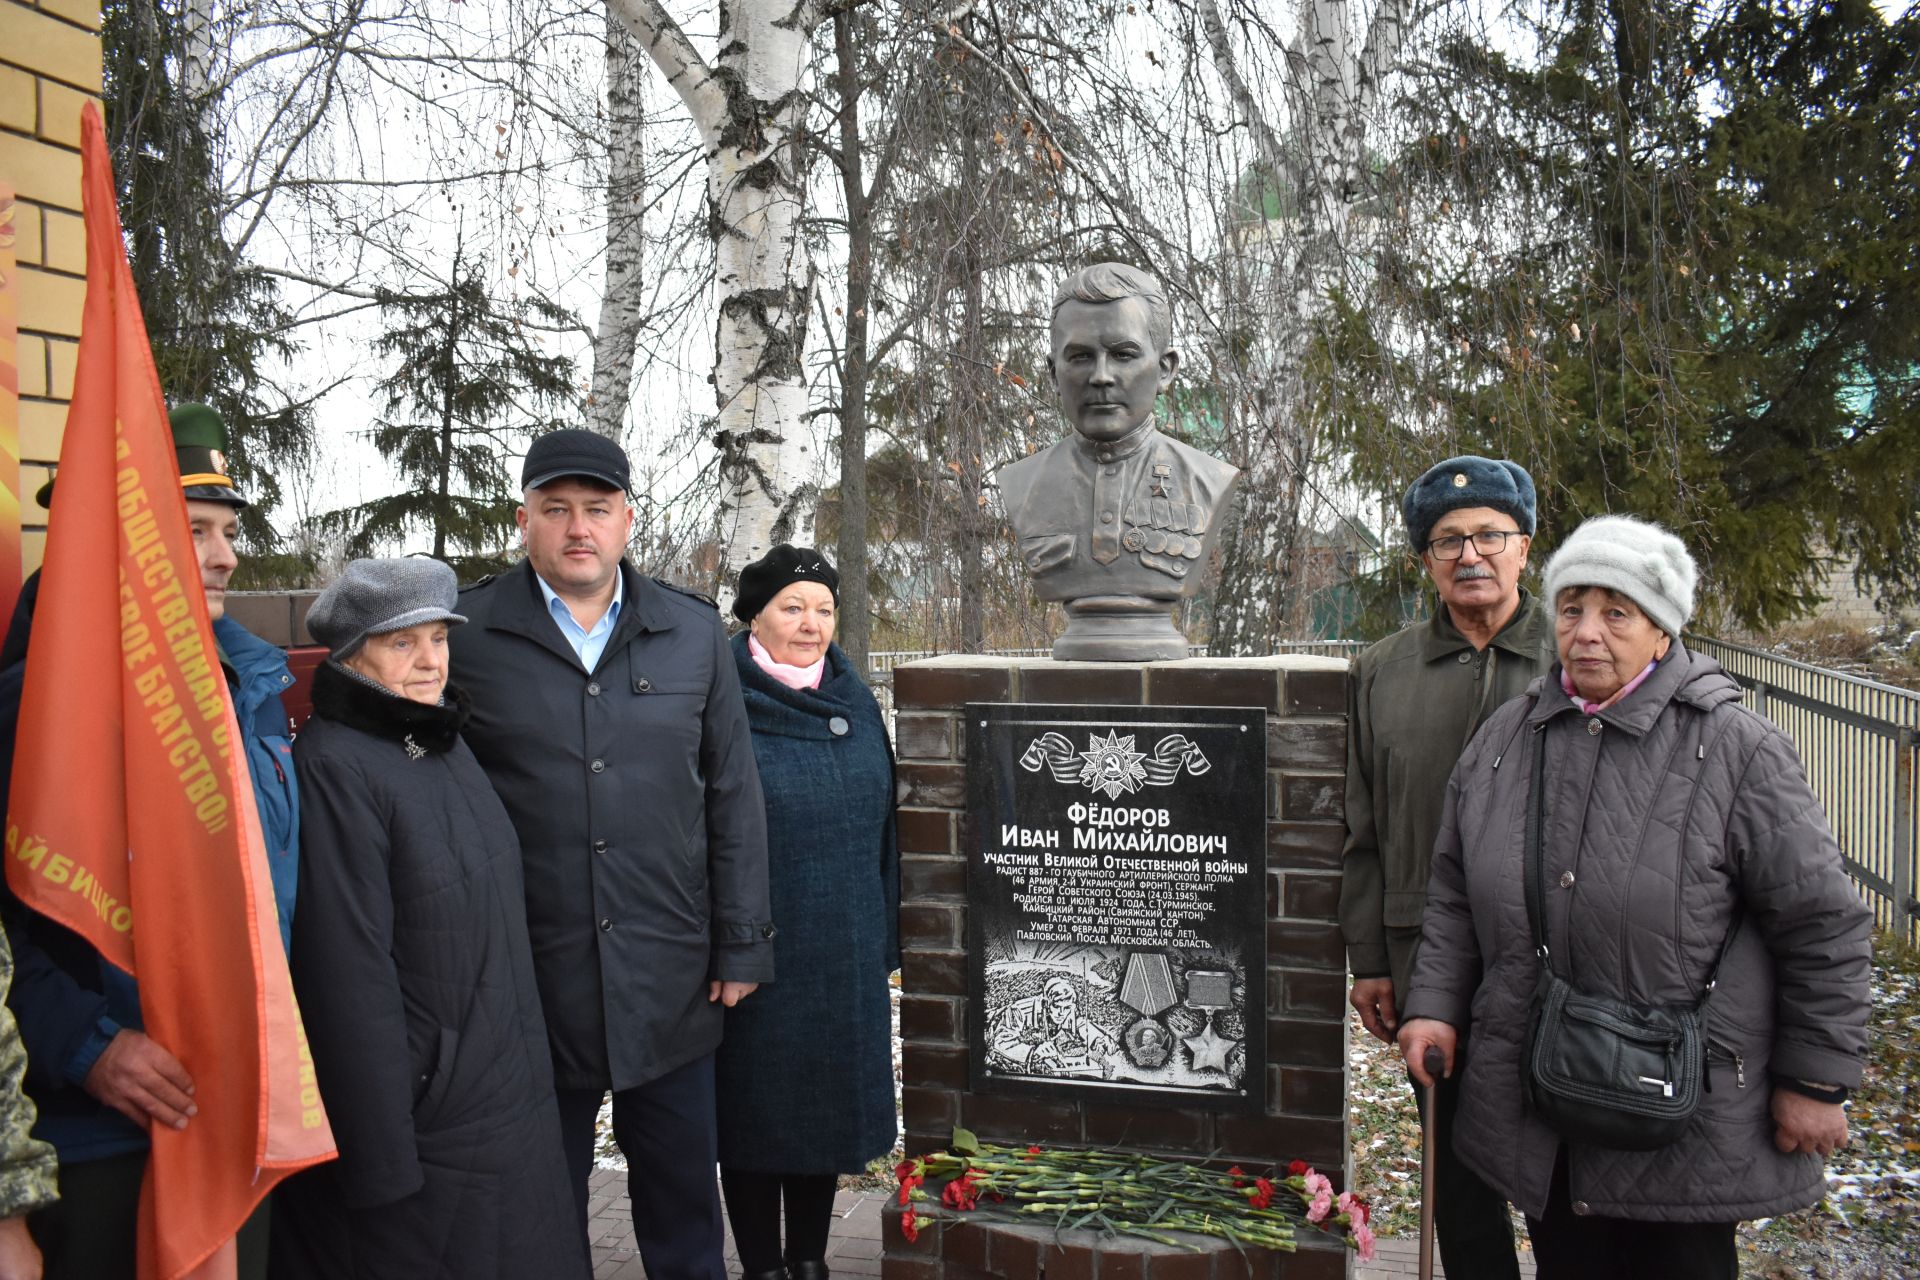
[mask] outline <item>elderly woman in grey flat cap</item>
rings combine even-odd
[[[455,574],[436,560],[357,560],[314,603],[307,626],[331,652],[313,682],[314,717],[298,735],[294,755],[303,794],[301,904],[290,961],[320,1089],[341,1158],[289,1181],[278,1197],[272,1243],[275,1280],[333,1277],[461,1280],[588,1276],[562,1153],[544,1022],[533,977],[516,830],[459,732],[470,710],[466,694],[447,684],[447,629],[457,623]]]
[[[1547,563],[1544,595],[1554,614],[1559,664],[1487,721],[1453,771],[1430,878],[1423,932],[1398,1042],[1421,1083],[1429,1050],[1463,1074],[1455,1153],[1526,1214],[1541,1280],[1629,1275],[1641,1280],[1734,1280],[1736,1222],[1807,1206],[1824,1193],[1823,1158],[1846,1141],[1845,1095],[1860,1080],[1866,1043],[1871,916],[1851,885],[1791,740],[1740,704],[1740,688],[1713,660],[1687,651],[1680,638],[1693,608],[1697,570],[1683,544],[1663,527],[1613,515],[1582,523]],[[1541,1077],[1597,1076],[1629,1104],[1596,1122],[1591,1092],[1564,1106],[1565,1089]],[[1471,1020],[1472,1043],[1456,1064],[1456,1028]],[[1698,1025],[1696,1057],[1673,1027]],[[1607,1053],[1565,1054],[1566,1045],[1607,1046]]]

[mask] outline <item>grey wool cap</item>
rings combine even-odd
[[[357,650],[367,637],[434,621],[463,623],[467,619],[454,611],[458,589],[456,575],[447,564],[428,558],[413,557],[385,559],[360,559],[350,562],[343,574],[317,597],[306,619],[308,630],[339,660]]]
[[[1562,589],[1596,586],[1613,590],[1633,601],[1659,628],[1677,639],[1692,616],[1698,573],[1696,563],[1679,537],[1657,524],[1621,514],[1590,518],[1575,529],[1549,559],[1543,576],[1547,602],[1553,607]]]

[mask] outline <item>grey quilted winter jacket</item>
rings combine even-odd
[[[1772,1145],[1770,1074],[1854,1086],[1861,1076],[1869,1008],[1870,913],[1853,889],[1792,744],[1775,726],[1738,705],[1738,688],[1715,662],[1675,646],[1648,681],[1621,703],[1589,717],[1560,691],[1558,667],[1491,718],[1453,770],[1428,893],[1422,940],[1404,1015],[1472,1025],[1455,1138],[1457,1154],[1527,1215],[1543,1215],[1559,1138],[1524,1107],[1520,1059],[1537,972],[1525,910],[1523,859],[1533,732],[1546,732],[1548,805],[1543,842],[1548,941],[1558,971],[1582,989],[1660,1005],[1695,1001],[1739,907],[1744,918],[1708,1006],[1709,1091],[1684,1138],[1663,1150],[1635,1154],[1573,1145],[1570,1192],[1578,1212],[1640,1220],[1725,1222],[1775,1214],[1812,1203],[1823,1192],[1823,1165],[1816,1155],[1781,1155]]]

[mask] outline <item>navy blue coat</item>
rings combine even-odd
[[[779,977],[729,1011],[717,1060],[721,1164],[729,1168],[793,1174],[853,1173],[892,1149],[897,1136],[888,976],[898,965],[899,856],[895,831],[892,755],[883,718],[873,697],[837,646],[830,647],[822,683],[818,690],[793,690],[772,679],[752,662],[743,633],[734,637],[733,649],[766,806],[771,900]]]

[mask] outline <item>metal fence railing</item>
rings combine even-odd
[[[1742,646],[1691,635],[1685,643],[1695,651],[1714,658],[1744,687],[1746,703],[1781,727],[1797,745],[1815,794],[1822,802],[1850,872],[1866,893],[1879,925],[1909,941],[1920,941],[1920,903],[1915,900],[1916,850],[1920,848],[1920,821],[1916,820],[1914,777],[1920,743],[1920,693],[1821,668]]]

